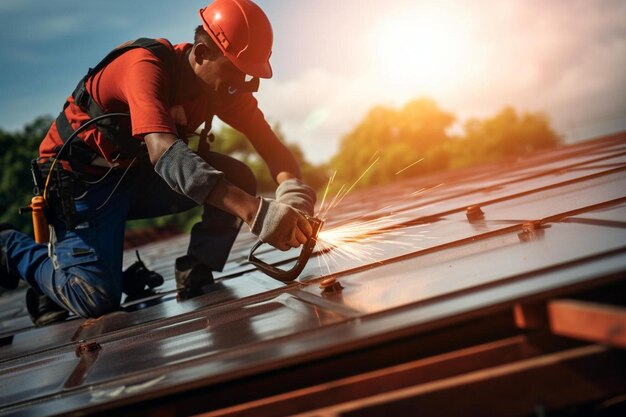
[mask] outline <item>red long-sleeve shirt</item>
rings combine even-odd
[[[214,115],[245,135],[270,168],[274,176],[281,171],[298,173],[299,169],[292,154],[280,141],[267,122],[251,92],[217,98],[205,92],[192,100],[186,100],[182,97],[180,85],[185,75],[183,71],[191,44],[178,44],[173,46],[176,58],[173,74],[168,72],[161,61],[145,48],[136,48],[123,53],[87,80],[87,91],[104,112],[129,112],[132,136],[141,141],[146,134],[160,132],[178,135],[172,107],[182,107],[187,123],[184,128],[188,135],[192,133],[205,121]],[[92,126],[78,136],[108,161],[112,162],[115,156],[115,146],[104,137],[96,127]],[[40,145],[40,157],[54,157],[62,142],[54,122]],[[91,118],[76,105],[70,95],[65,113],[73,130]],[[169,45],[166,41],[159,39],[163,43]]]

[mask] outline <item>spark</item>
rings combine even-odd
[[[329,204],[325,211],[320,213],[319,217],[324,218],[326,217],[326,215],[330,209],[336,206],[336,202],[338,198],[343,192],[345,188],[345,184],[341,186],[341,187],[337,193]]]
[[[356,220],[334,228],[321,230],[317,239],[319,254],[318,258],[321,270],[329,271],[327,275],[331,275],[331,265],[349,261],[380,263],[387,257],[386,248],[396,248],[401,247],[410,248],[415,247],[415,243],[398,238],[405,235],[406,231],[398,228],[393,215],[389,215],[377,219],[362,221]],[[417,242],[420,236],[413,236]]]
[[[350,187],[341,197],[337,203],[336,203],[338,206],[345,197],[355,186],[369,171],[380,159],[380,157],[377,157],[359,177]]]
[[[397,175],[405,171],[411,167],[424,160],[424,158],[420,158],[420,159],[416,161],[404,168],[398,171],[395,175]]]
[[[381,150],[377,150],[372,156],[368,162],[369,163],[370,163],[379,155],[380,151]]]
[[[375,164],[379,161],[380,157],[376,157],[376,158],[347,190],[345,190],[345,184],[342,185],[340,189],[326,209],[326,211],[322,211],[322,205],[320,205],[320,210],[318,216],[323,219],[328,211],[332,208],[338,206],[349,193],[356,185],[369,171]],[[336,171],[335,171],[328,184],[324,194],[324,199],[335,177]]]
[[[327,275],[332,275],[333,266],[345,261],[380,263],[389,256],[388,251],[392,251],[397,254],[397,248],[416,248],[419,242],[436,238],[427,235],[430,231],[421,229],[428,224],[421,225],[408,229],[402,226],[402,222],[394,210],[395,205],[389,205],[364,214],[345,224],[334,227],[322,229],[316,239],[317,246],[318,260],[320,271],[327,271]],[[372,169],[380,159],[377,151],[372,157],[369,165],[357,179],[349,186],[343,184],[331,199],[328,192],[335,180],[337,171],[333,173],[324,192],[317,217],[325,221],[329,212],[339,206],[355,187]],[[443,185],[442,183],[432,187],[425,187],[409,194],[409,198],[431,191]],[[400,173],[420,162],[425,158],[421,158],[395,174]]]
[[[443,183],[438,184],[438,185],[430,187],[424,187],[418,190],[411,193],[411,196],[415,196],[427,191],[431,191],[444,185]]]
[[[320,209],[319,212],[322,213],[324,212],[324,206],[328,192],[330,187],[333,182],[336,175],[337,171],[335,170],[331,177],[330,176],[329,181],[324,192],[322,200],[320,205]]]

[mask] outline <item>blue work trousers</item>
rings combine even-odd
[[[83,317],[97,317],[119,308],[122,292],[122,266],[125,220],[149,218],[185,211],[197,206],[195,202],[169,188],[163,179],[155,173],[149,161],[141,159],[124,175],[124,170],[115,170],[97,183],[87,185],[87,191],[75,200],[78,225],[70,231],[60,219],[52,219],[57,240],[51,247],[50,255],[48,245],[36,243],[31,237],[17,231],[10,230],[0,233],[0,243],[6,248],[9,268],[33,287],[73,313]],[[192,230],[188,252],[216,271],[222,270],[242,223],[240,219],[214,207],[206,205],[200,222]],[[239,161],[221,154],[210,152],[205,159],[213,166],[225,174],[226,179],[253,195],[256,191],[256,182],[253,174],[247,166]]]

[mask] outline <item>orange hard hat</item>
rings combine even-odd
[[[226,57],[241,71],[254,77],[265,78],[271,78],[272,72],[269,60],[271,54],[273,39],[272,27],[267,17],[258,5],[249,0],[217,0],[199,11],[204,28]]]

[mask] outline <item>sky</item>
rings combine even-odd
[[[504,0],[500,1],[478,0],[258,0],[274,27],[274,46],[271,60],[275,77],[262,81],[257,97],[269,123],[279,123],[288,141],[300,144],[310,162],[327,162],[337,151],[341,137],[349,133],[374,105],[384,105],[399,108],[410,100],[428,95],[443,109],[458,116],[454,130],[460,131],[467,118],[488,118],[508,104],[521,111],[544,112],[551,118],[553,128],[569,142],[626,129],[626,0]],[[65,99],[90,65],[94,65],[111,49],[127,40],[143,37],[165,37],[174,43],[191,42],[194,27],[200,23],[197,12],[206,2],[186,0],[171,1],[147,0],[93,2],[70,0],[0,0],[0,129],[16,131],[39,115],[57,115]]]

